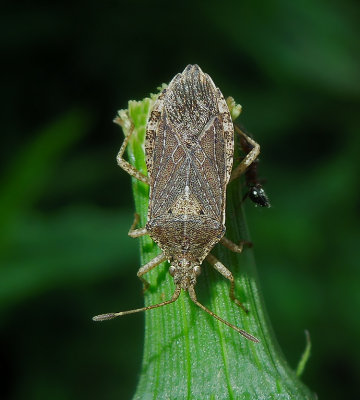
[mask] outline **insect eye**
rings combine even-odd
[[[195,275],[199,276],[201,272],[201,270],[200,266],[196,266],[195,265],[194,270]]]
[[[175,272],[175,267],[174,266],[170,266],[169,269],[169,274],[172,276],[174,276]]]
[[[253,187],[250,192],[250,195],[251,197],[256,199],[260,194],[258,188],[254,187]]]

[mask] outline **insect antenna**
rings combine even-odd
[[[227,321],[223,319],[207,308],[198,301],[196,295],[195,291],[193,287],[190,287],[188,290],[191,300],[199,307],[210,315],[218,320],[236,331],[249,340],[254,342],[256,343],[260,342],[259,339],[258,339],[245,331],[233,325]]]
[[[153,305],[137,309],[136,309],[125,311],[114,313],[108,313],[99,315],[92,317],[93,321],[101,321],[108,320],[125,315],[140,312],[149,310],[167,305],[172,303],[176,301],[180,295],[181,289],[180,287],[176,287],[176,288],[173,295],[171,299],[158,304]]]

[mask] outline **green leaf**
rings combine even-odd
[[[21,302],[25,302],[38,294],[53,290],[60,287],[68,287],[74,284],[98,280],[119,270],[119,260],[123,266],[129,265],[135,250],[135,242],[132,246],[130,238],[124,238],[124,246],[119,246],[119,237],[124,232],[129,221],[129,215],[113,211],[108,211],[91,207],[73,207],[65,207],[55,216],[30,215],[19,223],[19,228],[12,244],[12,251],[2,260],[2,268],[0,268],[0,315],[11,311],[13,307]],[[119,271],[124,271],[125,266]]]
[[[133,399],[293,399],[312,399],[316,396],[301,382],[282,356],[267,317],[258,282],[253,253],[250,249],[244,250],[242,254],[235,254],[218,244],[212,252],[217,257],[233,272],[236,280],[236,295],[250,311],[247,315],[229,299],[229,282],[205,263],[202,274],[199,278],[196,290],[200,301],[221,317],[260,339],[260,343],[254,343],[246,339],[230,328],[214,319],[192,303],[187,294],[183,292],[175,303],[145,313],[145,336],[144,353],[139,383]],[[134,121],[134,129],[128,147],[128,160],[138,169],[146,175],[144,144],[146,122],[155,97],[153,96],[140,102],[130,101],[128,110],[120,111],[117,121],[123,127],[125,135],[129,135],[129,120]],[[239,181],[236,180],[229,185],[227,193],[227,237],[236,242],[242,239],[250,240],[241,203],[242,196]],[[150,283],[150,287],[145,294],[145,305],[152,305],[171,298],[175,286],[168,272],[167,262],[147,273],[146,278]],[[148,186],[132,177],[136,212],[140,214],[141,227],[145,225],[148,205]],[[141,266],[159,254],[159,249],[149,236],[139,237],[141,253]]]
[[[306,345],[303,354],[302,354],[297,367],[296,370],[296,374],[299,378],[303,374],[306,364],[310,357],[311,353],[311,341],[309,332],[306,330],[305,329]]]

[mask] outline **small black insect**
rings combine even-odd
[[[271,206],[267,195],[262,185],[263,180],[259,180],[258,175],[258,169],[259,159],[256,159],[247,169],[245,173],[245,180],[248,190],[242,199],[245,200],[248,196],[252,202],[256,205],[261,207],[265,207],[269,208]],[[242,150],[247,154],[253,149],[253,145],[240,134],[240,145]],[[240,130],[235,124],[235,130]]]

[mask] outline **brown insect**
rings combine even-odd
[[[145,228],[135,229],[139,219],[137,215],[128,235],[135,238],[148,234],[160,247],[162,253],[140,268],[137,274],[147,288],[148,283],[142,276],[167,259],[170,263],[169,272],[175,282],[175,290],[171,299],[154,305],[127,311],[99,315],[93,318],[96,322],[167,305],[176,301],[182,290],[187,291],[192,301],[206,312],[253,342],[258,342],[258,339],[221,318],[199,302],[195,292],[196,281],[201,271],[201,264],[205,258],[218,272],[230,281],[230,297],[235,303],[246,311],[245,306],[234,296],[234,278],[231,272],[209,252],[218,241],[234,252],[241,253],[245,241],[237,245],[225,237],[225,219],[226,189],[228,182],[240,176],[257,157],[260,150],[259,145],[240,131],[239,133],[251,143],[252,149],[232,172],[234,144],[234,128],[228,106],[221,92],[214,84],[211,78],[196,65],[188,65],[182,73],[175,76],[167,88],[162,91],[155,102],[147,124],[145,146],[148,177],[144,175],[122,157],[130,136],[126,136],[117,157],[118,165],[132,176],[149,185],[150,189],[147,222]]]

